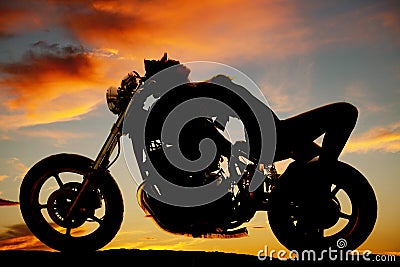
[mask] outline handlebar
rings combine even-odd
[[[129,92],[135,93],[136,91],[143,82],[144,78],[139,75],[137,71],[136,73],[134,70],[126,75],[128,76],[121,80],[121,86],[120,88]]]

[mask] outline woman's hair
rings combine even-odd
[[[164,53],[163,57],[159,60],[144,60],[145,74],[146,79],[147,79],[159,72],[167,68],[180,64],[180,62],[176,60],[168,59],[167,57],[167,53]]]

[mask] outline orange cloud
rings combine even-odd
[[[30,109],[31,105],[36,107],[46,93],[50,98],[54,98],[58,96],[54,89],[49,91],[49,85],[54,84],[62,80],[68,81],[73,80],[78,80],[91,73],[92,63],[85,53],[83,47],[69,46],[61,47],[57,44],[49,45],[43,42],[37,42],[32,47],[33,49],[26,53],[20,62],[10,63],[4,63],[0,65],[0,71],[7,76],[1,80],[1,84],[5,87],[10,88],[9,93],[14,97],[4,104],[11,110],[15,110],[22,107]],[[62,91],[67,88],[61,88]]]
[[[390,5],[382,4],[360,6],[360,8],[348,9],[343,8],[341,12],[328,13],[324,16],[317,15],[335,4],[329,3],[306,3],[271,1],[250,1],[233,0],[217,1],[209,0],[193,2],[189,1],[131,1],[131,5],[125,5],[118,1],[92,1],[91,4],[80,5],[80,10],[62,15],[60,20],[62,24],[77,36],[81,42],[97,47],[116,47],[125,55],[138,58],[149,57],[158,58],[163,51],[167,50],[171,55],[178,54],[181,60],[240,60],[240,62],[258,59],[261,55],[264,60],[284,58],[291,55],[308,54],[318,49],[340,44],[362,44],[380,39],[382,32],[395,36],[399,23],[394,10],[382,12],[390,8]]]
[[[128,2],[99,0],[89,1],[78,0],[64,1],[41,0],[27,8],[22,5],[2,4],[0,8],[6,11],[12,11],[9,19],[0,21],[0,29],[13,25],[16,32],[24,31],[22,25],[36,25],[36,28],[59,27],[64,28],[68,36],[77,42],[97,48],[107,48],[118,49],[126,57],[130,57],[140,61],[145,57],[157,58],[165,51],[179,56],[181,60],[235,60],[235,56],[242,62],[249,59],[256,59],[261,56],[266,60],[313,52],[316,49],[333,44],[363,43],[380,37],[383,31],[397,38],[399,21],[395,4],[381,3],[360,5],[360,8],[345,9],[346,5],[338,5],[341,12],[326,13],[327,10],[337,3],[308,3],[293,1],[253,1],[233,0],[215,1],[211,0],[199,1],[144,1],[136,0]],[[28,24],[25,18],[32,18]],[[322,11],[326,16],[319,15]]]
[[[348,144],[346,146],[344,152],[351,153],[364,153],[372,151],[377,151],[390,152],[395,153],[400,151],[400,123],[396,123],[385,127],[377,127],[370,130],[365,133],[350,139]]]
[[[0,232],[0,250],[36,250],[55,251],[44,244],[33,235],[25,224],[17,224],[15,225],[9,226],[7,231]],[[84,233],[84,229],[79,228],[77,229],[73,229],[72,233],[77,235],[81,235]],[[53,225],[54,229],[58,231],[62,230],[55,225]]]
[[[129,5],[118,1],[86,1],[60,2],[58,10],[68,9],[73,11],[60,13],[57,22],[67,29],[79,42],[87,44],[93,47],[104,47],[117,48],[124,56],[141,60],[145,57],[158,58],[166,50],[172,55],[179,55],[179,60],[221,60],[237,56],[241,62],[262,55],[266,58],[274,58],[306,52],[312,48],[311,38],[312,31],[302,23],[303,19],[295,4],[288,2],[284,4],[271,1],[242,1],[238,0],[222,1],[216,1],[208,0],[199,2],[171,1],[131,1]]]
[[[0,126],[4,129],[13,129],[25,126],[73,119],[92,110],[104,97],[104,93],[99,91],[99,87],[103,90],[106,85],[102,83],[106,79],[101,79],[96,70],[101,67],[101,63],[97,61],[93,55],[100,51],[87,51],[81,46],[50,44],[39,41],[33,45],[31,50],[27,52],[19,62],[9,63],[0,63],[0,70],[3,74],[0,78],[0,84],[5,90],[0,97],[3,101],[2,105],[7,109],[0,116]]]
[[[31,235],[29,235],[25,236],[15,237],[3,240],[0,240],[0,250],[14,250],[24,249],[45,250],[50,250],[49,248],[44,245],[38,239]]]
[[[47,250],[51,250],[46,246],[34,236],[31,233],[27,227],[23,224],[19,224],[15,225],[9,226],[7,231],[0,233],[0,250],[7,250],[24,249]]]

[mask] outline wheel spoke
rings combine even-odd
[[[101,225],[103,222],[102,218],[99,218],[94,215],[92,216],[89,217],[89,218],[98,223]]]
[[[340,189],[340,187],[336,185],[332,191],[331,190],[331,195],[332,197],[336,195]]]
[[[58,173],[52,176],[56,179],[58,185],[59,185],[60,188],[64,185]]]
[[[349,220],[351,217],[351,213],[350,215],[342,212],[340,212],[339,215],[339,217]]]
[[[40,204],[39,202],[38,206],[39,210],[43,209],[47,209],[47,204]]]
[[[71,227],[67,227],[66,230],[66,235],[69,237],[71,237],[71,230],[72,228]]]

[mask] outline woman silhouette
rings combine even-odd
[[[259,117],[271,117],[275,125],[274,134],[276,141],[274,161],[279,161],[291,158],[295,160],[289,169],[300,166],[318,156],[319,168],[321,179],[312,184],[311,188],[310,201],[314,202],[314,206],[320,213],[322,218],[327,203],[330,199],[330,167],[336,163],[357,121],[358,111],[356,107],[346,102],[337,102],[318,107],[289,118],[281,119],[266,105],[254,96],[245,88],[235,83],[225,75],[218,75],[207,81],[195,83],[189,81],[190,70],[178,61],[168,59],[166,54],[159,60],[145,60],[146,79],[145,84],[156,97],[162,97],[156,103],[158,114],[152,116],[153,125],[145,125],[149,132],[159,133],[166,115],[178,104],[193,97],[197,97],[200,90],[207,90],[208,94],[219,100],[228,99],[229,104],[238,114],[246,128],[247,136],[250,143],[250,157],[261,159],[256,157],[261,155],[259,144],[264,137],[259,133],[259,121],[253,120],[250,124],[252,114],[245,109],[246,103],[259,113]],[[223,155],[229,158],[230,144],[222,138],[217,138],[218,133],[206,128],[202,131],[200,125],[185,128],[185,136],[179,136],[184,140],[182,150],[191,152],[190,146],[198,150],[198,141],[207,135],[216,141],[218,151]],[[229,114],[218,115],[217,120],[219,129],[224,130],[229,118]],[[163,95],[163,90],[173,84],[177,84],[183,84],[181,90],[169,91],[167,99]],[[233,100],[223,95],[231,90],[246,98],[244,103],[242,99]],[[321,147],[314,141],[324,134]],[[164,73],[165,68],[170,70]],[[198,121],[204,123],[204,119]]]

